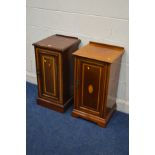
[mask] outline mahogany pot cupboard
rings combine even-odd
[[[117,91],[119,76],[121,62],[121,58],[125,48],[100,43],[90,42],[89,44],[83,47],[74,53],[73,54],[75,58],[74,65],[74,108],[72,114],[72,116],[76,117],[80,117],[97,123],[100,127],[105,127],[108,121],[116,108],[116,99]]]
[[[36,64],[36,68],[38,87],[38,96],[37,100],[38,104],[52,109],[60,112],[64,112],[64,111],[68,106],[73,98],[73,65],[73,58],[72,53],[77,50],[79,45],[80,41],[78,38],[56,34],[56,35],[51,36],[33,44],[34,45],[35,53]]]
[[[116,108],[116,100],[120,69],[121,63],[121,59],[124,52],[124,48],[116,46],[105,44],[93,42],[89,42],[89,44],[83,47],[78,50],[78,48],[80,41],[78,38],[56,34],[33,44],[34,45],[36,62],[36,68],[38,87],[38,95],[37,102],[41,105],[52,109],[60,112],[64,112],[71,102],[74,92],[74,108],[71,116],[80,117],[91,121],[97,123],[100,127],[105,127]],[[73,71],[73,65],[74,67],[74,74]],[[73,60],[73,55],[74,57],[74,63]]]

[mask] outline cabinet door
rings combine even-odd
[[[101,63],[91,60],[80,59],[77,63],[78,63],[77,68],[77,74],[76,78],[78,78],[75,80],[77,87],[77,97],[78,102],[77,104],[79,109],[82,111],[93,114],[94,115],[99,115],[101,114],[103,110],[104,98],[104,89],[106,77],[105,79],[106,67],[106,65],[102,64],[104,63]]]
[[[58,91],[59,93],[59,86],[58,88],[59,82],[58,84],[59,78],[58,74],[59,70],[59,66],[58,68],[59,60],[59,55],[55,52],[45,50],[41,49],[38,49],[37,53],[38,61],[37,70],[38,78],[39,96],[42,97],[47,97],[53,99],[58,100],[59,96]]]

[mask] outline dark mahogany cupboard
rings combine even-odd
[[[90,42],[89,44],[83,47],[77,51],[73,53],[74,57],[75,57],[74,68],[74,108],[72,114],[72,116],[76,117],[80,117],[97,123],[100,127],[105,127],[112,114],[116,108],[116,101],[117,91],[119,76],[121,62],[121,58],[124,52],[124,48],[100,43]]]
[[[78,44],[79,46],[80,41],[78,38],[67,36],[59,35],[55,35],[51,36],[33,44],[34,45],[35,53],[36,64],[36,68],[38,87],[38,96],[37,100],[38,104],[52,109],[60,112],[64,112],[64,111],[70,103],[73,97],[73,62],[72,53],[78,49]]]

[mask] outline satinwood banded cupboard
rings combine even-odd
[[[81,41],[77,38],[68,36],[59,35],[55,35],[51,36],[33,44],[34,45],[35,53],[36,64],[36,68],[38,87],[38,94],[37,103],[41,105],[52,109],[60,112],[64,112],[64,111],[70,103],[73,98],[73,58],[72,53],[78,49],[78,46],[80,42]]]
[[[117,91],[119,76],[121,61],[122,56],[124,52],[124,48],[122,47],[115,46],[104,44],[94,42],[90,42],[89,44],[83,47],[77,51],[73,53],[75,58],[74,65],[74,108],[72,114],[72,116],[76,117],[80,117],[97,123],[100,127],[105,127],[112,114],[116,108],[116,103]]]

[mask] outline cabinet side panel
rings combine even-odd
[[[79,73],[79,68],[77,67],[81,64],[80,63],[79,59],[75,56],[74,59],[74,109],[78,109],[78,105],[79,95],[79,90],[78,92],[79,86],[79,81],[78,77]]]
[[[120,69],[121,61],[121,57],[117,59],[114,63],[109,66],[110,68],[109,80],[108,87],[107,102],[106,106],[107,108],[107,112],[114,106],[116,102],[117,92],[119,79]]]
[[[75,44],[75,45],[68,49],[66,52],[62,53],[62,58],[63,56],[62,61],[63,61],[62,64],[63,83],[63,94],[64,102],[66,101],[73,96],[74,90],[74,84],[73,82],[74,78],[73,67],[74,69],[73,57],[72,53],[76,51],[78,48],[78,44]]]
[[[37,81],[38,87],[38,96],[41,96],[41,92],[40,83],[40,78],[39,74],[38,74],[40,70],[39,66],[38,53],[38,48],[36,47],[34,47],[35,52],[35,56],[36,68]]]

